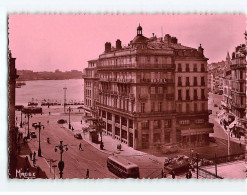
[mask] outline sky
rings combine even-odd
[[[232,53],[237,45],[245,43],[244,36],[246,25],[246,17],[243,15],[190,15],[164,15],[160,14],[154,15],[125,15],[121,14],[117,15],[69,14],[71,15],[59,14],[16,14],[14,15],[9,15],[9,48],[16,59],[16,68],[20,70],[24,69],[36,71],[53,71],[57,69],[64,71],[75,69],[82,71],[87,65],[87,60],[96,59],[104,50],[104,46],[105,42],[111,42],[114,47],[117,39],[122,40],[122,45],[127,45],[136,35],[136,29],[140,22],[143,29],[143,35],[147,37],[151,37],[153,32],[158,37],[167,34],[177,37],[180,44],[187,46],[197,48],[201,42],[206,57],[209,58],[209,63],[225,60],[227,52]]]

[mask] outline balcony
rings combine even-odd
[[[198,84],[199,83],[195,82],[194,81],[193,86],[197,86]]]
[[[168,84],[173,83],[173,80],[171,79],[140,79],[140,83],[150,83],[154,84],[152,83],[163,84]]]
[[[190,82],[186,82],[186,86],[190,86]]]
[[[148,94],[139,94],[138,99],[142,101],[146,101],[148,98],[149,97]]]
[[[182,82],[178,82],[178,86],[182,87],[180,86],[182,86]]]
[[[232,102],[232,106],[238,109],[243,109],[243,111],[246,107],[246,105],[244,104],[237,104],[239,103]]]
[[[201,86],[205,86],[205,82],[203,82],[202,81]]]

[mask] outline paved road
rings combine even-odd
[[[57,160],[56,164],[60,160],[60,156],[59,149],[56,153],[54,150],[55,146],[59,144],[62,140],[64,144],[68,144],[68,151],[63,152],[63,160],[65,163],[63,178],[86,178],[86,169],[88,168],[90,172],[90,178],[118,178],[114,174],[109,171],[106,165],[107,157],[110,155],[103,153],[95,148],[85,141],[74,138],[73,133],[69,130],[63,127],[59,124],[57,124],[57,120],[62,118],[68,120],[68,115],[59,115],[51,112],[51,116],[46,115],[35,115],[30,119],[30,126],[31,132],[35,132],[38,137],[38,128],[36,131],[31,125],[34,122],[41,122],[45,126],[44,130],[41,128],[41,144],[42,154],[43,158]],[[155,157],[151,155],[146,156],[126,156],[126,158],[135,163],[139,165],[140,169],[140,177],[151,178],[157,178],[161,177],[161,171],[163,167],[163,163]],[[38,152],[38,138],[34,138],[29,142],[30,150]],[[81,121],[81,115],[79,114],[71,114],[71,121]],[[81,151],[78,149],[81,142],[83,150]],[[17,112],[18,120],[19,121],[21,113]],[[58,178],[59,177],[58,170],[57,168],[55,172]],[[51,138],[50,139],[50,144],[47,143],[47,137]],[[47,168],[49,168],[49,163],[47,163]],[[24,122],[27,119],[23,118]],[[49,120],[49,123],[46,121]]]

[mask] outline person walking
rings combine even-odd
[[[36,156],[36,152],[34,150],[33,154],[33,158],[34,160]]]
[[[90,178],[89,177],[89,169],[87,169],[86,174],[86,179]]]
[[[82,150],[82,144],[80,142],[79,146],[79,150]]]
[[[239,143],[240,146],[240,150],[242,147],[242,143],[240,141],[240,145]]]
[[[26,156],[25,159],[26,165],[28,162],[28,156]]]
[[[171,174],[172,175],[172,179],[175,179],[175,172],[173,170]]]
[[[30,152],[29,157],[30,155],[30,160],[32,160],[32,152]]]

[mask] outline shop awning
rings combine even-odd
[[[181,130],[181,135],[184,136],[192,135],[205,134],[211,133],[215,132],[213,130],[213,128],[202,128],[200,129],[193,129]]]

